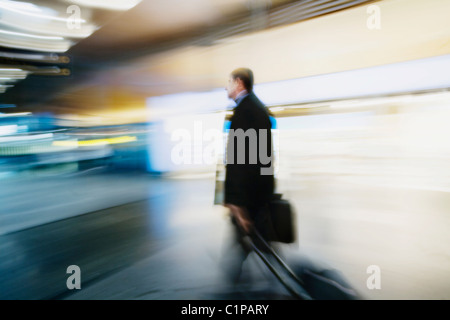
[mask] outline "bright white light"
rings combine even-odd
[[[445,88],[450,88],[450,79],[444,70],[450,70],[450,55],[435,57],[355,70],[303,78],[256,85],[254,90],[257,96],[268,105],[300,103],[342,99],[359,97],[402,93]]]
[[[429,93],[422,95],[411,95],[413,94],[399,96],[387,97],[373,98],[369,100],[359,100],[361,99],[342,101],[338,101],[330,103],[329,106],[332,109],[346,109],[368,107],[374,107],[378,105],[395,104],[404,105],[408,105],[422,103],[425,101],[430,103],[433,102],[433,104],[438,101],[450,101],[450,92],[438,92],[436,93]]]
[[[110,10],[123,11],[128,10],[136,6],[142,0],[68,0],[68,2],[82,6],[87,7],[105,9]]]
[[[27,135],[10,137],[0,138],[0,142],[10,142],[15,141],[13,142],[20,141],[33,141],[38,140],[49,139],[53,138],[53,134],[51,133],[45,133],[47,134],[43,134]]]
[[[12,83],[16,82],[16,81],[25,79],[29,73],[30,72],[21,69],[11,68],[0,68],[0,88],[2,93],[6,91],[6,88],[10,86],[4,84]]]
[[[227,98],[226,90],[222,89],[218,89],[208,92],[189,92],[148,98],[147,103],[148,107],[152,109],[152,115],[155,117],[163,117],[174,114],[179,114],[206,113],[212,110],[221,110],[229,108],[230,104],[233,102]]]
[[[13,83],[26,78],[26,75],[22,75],[24,76],[18,76],[4,77],[0,78],[0,83]]]
[[[371,96],[380,96],[394,94],[402,94],[412,92],[450,88],[450,78],[444,70],[450,70],[450,55],[434,57],[382,66],[289,80],[254,85],[255,94],[268,106],[274,106],[288,104],[305,104],[303,108],[324,107],[324,105],[311,105],[318,102],[349,99]],[[233,106],[233,102],[228,99],[224,89],[217,89],[207,92],[188,92],[148,98],[147,103],[148,107],[152,109],[152,115],[162,118],[175,114],[202,112],[212,112],[226,110]],[[382,100],[361,103],[353,102],[333,103],[332,108],[351,107],[360,107],[367,104],[374,105]],[[419,99],[415,96],[405,99]],[[292,107],[298,108],[303,106],[296,105]],[[271,108],[271,110],[280,111],[276,109]]]
[[[283,107],[273,107],[269,109],[273,112],[277,112],[285,110],[285,108]]]
[[[18,129],[18,126],[16,125],[7,125],[5,126],[0,126],[0,136],[7,135],[9,135],[17,133]],[[2,142],[2,139],[0,139],[0,142]]]
[[[37,12],[42,12],[42,10],[38,7],[34,5],[33,6],[29,8],[33,8],[32,12],[30,12],[28,7],[27,6],[19,5],[19,6],[16,4],[12,5],[10,4],[15,2],[13,1],[0,1],[0,8],[1,8],[28,16],[35,17],[47,20],[60,21],[65,23],[69,21],[84,23],[86,22],[86,20],[79,18],[81,19],[76,19],[70,18],[72,19],[57,17],[53,16],[44,14],[36,13]]]
[[[41,36],[8,31],[0,30],[0,42],[4,47],[19,48],[23,49],[39,51],[48,52],[65,52],[72,46],[72,42],[61,37],[45,36]]]
[[[8,113],[0,114],[0,118],[12,117],[25,116],[32,115],[32,113],[30,112],[23,112],[21,113]]]
[[[40,39],[49,40],[56,40],[63,41],[61,37],[74,38],[84,38],[90,36],[97,28],[95,25],[88,23],[88,21],[76,15],[66,16],[66,12],[61,12],[52,9],[49,5],[40,7],[33,5],[29,8],[26,4],[18,6],[16,2],[0,0],[1,24],[3,30],[12,32],[17,31],[23,32],[23,34],[19,34],[9,33],[16,36],[23,36]],[[28,46],[21,40],[10,39],[9,38],[5,46],[17,48],[30,49],[35,49],[31,44]],[[39,51],[54,51],[53,48],[43,48]],[[78,25],[75,28],[66,27],[69,25]],[[85,10],[84,13],[86,17],[86,13],[91,10]],[[63,52],[67,50],[56,50],[59,52]],[[49,36],[55,36],[60,38],[52,38]],[[46,37],[39,35],[48,35]],[[0,43],[3,42],[0,38]]]
[[[1,0],[0,2],[0,6],[9,9],[15,9],[23,11],[32,12],[42,12],[42,10],[37,6],[35,4],[23,2],[14,1],[6,0]]]
[[[0,33],[17,36],[31,38],[35,39],[52,40],[56,40],[56,41],[60,40],[64,40],[64,38],[63,37],[55,36],[44,36],[28,34],[15,32],[3,30],[0,30]]]
[[[23,69],[13,68],[0,68],[0,72],[3,71],[17,72],[21,72],[25,71]]]

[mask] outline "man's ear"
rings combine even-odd
[[[236,80],[239,87],[245,88],[243,80],[241,78],[237,77]]]

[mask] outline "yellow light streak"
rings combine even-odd
[[[81,141],[75,140],[55,141],[51,144],[54,146],[63,147],[77,147],[98,146],[105,145],[120,144],[125,143],[132,142],[137,140],[137,138],[133,136],[122,136],[118,137],[105,139],[83,140]]]

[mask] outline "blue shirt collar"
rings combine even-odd
[[[239,92],[236,97],[235,101],[236,105],[240,105],[239,104],[245,97],[249,95],[250,94],[246,91],[248,90],[244,90],[240,92]]]

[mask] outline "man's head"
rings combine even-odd
[[[253,89],[253,85],[254,79],[252,70],[245,68],[238,68],[233,71],[230,75],[226,89],[228,94],[228,98],[235,100],[237,95],[242,91],[245,90],[250,93]]]

